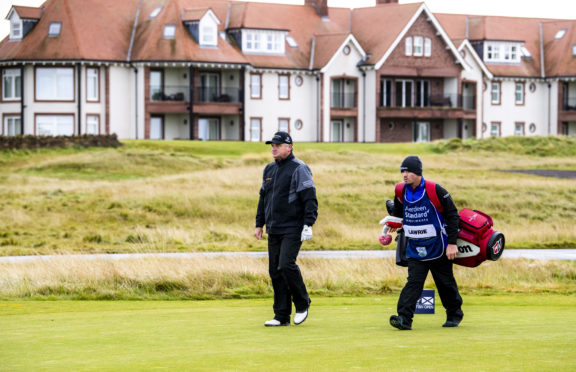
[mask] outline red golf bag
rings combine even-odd
[[[460,220],[460,229],[458,235],[457,245],[459,251],[454,263],[462,266],[473,267],[477,266],[486,260],[497,261],[502,254],[505,244],[505,239],[503,234],[493,229],[493,222],[491,217],[480,211],[464,208],[459,212]]]

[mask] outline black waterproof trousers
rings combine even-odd
[[[302,243],[300,233],[296,234],[268,234],[269,271],[274,291],[274,301],[273,308],[275,315],[275,319],[282,322],[289,322],[292,308],[292,302],[294,302],[296,312],[301,312],[308,308],[310,300],[299,268],[296,261]]]
[[[422,261],[408,258],[408,277],[407,282],[400,295],[397,306],[397,313],[411,326],[417,302],[422,293],[424,284],[429,271],[431,272],[438,291],[439,296],[446,311],[448,321],[460,321],[463,317],[463,313],[461,307],[463,302],[458,290],[457,284],[453,274],[453,263],[444,255],[438,259],[427,261]]]

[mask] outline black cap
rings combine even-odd
[[[275,133],[272,139],[268,141],[266,141],[266,144],[273,144],[271,143],[280,144],[293,144],[292,138],[291,137],[289,133],[282,131],[280,131]]]
[[[422,174],[423,168],[422,163],[418,156],[407,156],[403,161],[400,167],[400,172],[407,171],[415,174],[421,176]]]

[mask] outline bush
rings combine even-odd
[[[0,136],[0,150],[30,149],[53,148],[88,147],[112,147],[116,148],[123,145],[118,139],[116,134],[108,135],[92,135],[70,136],[47,136],[23,135],[15,136]]]

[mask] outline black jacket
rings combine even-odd
[[[269,163],[264,170],[256,217],[256,228],[265,226],[268,234],[300,233],[304,225],[312,226],[316,222],[318,205],[316,197],[316,192],[310,169],[305,163],[298,159],[291,153],[286,159]]]
[[[453,201],[450,195],[443,187],[438,184],[436,184],[435,188],[438,198],[443,209],[442,215],[446,226],[447,240],[448,244],[456,244],[457,240],[458,230],[460,220],[458,210]],[[394,201],[394,208],[393,215],[396,217],[403,217],[403,204],[395,196]]]

